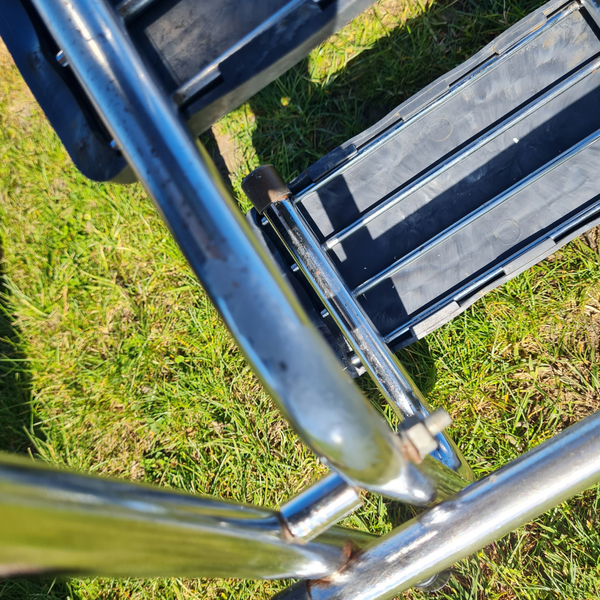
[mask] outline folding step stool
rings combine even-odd
[[[471,472],[450,440],[432,437],[449,423],[440,412],[406,427],[429,409],[393,355],[393,350],[425,335],[463,310],[480,295],[534,263],[600,219],[596,156],[600,131],[598,99],[600,12],[594,0],[550,3],[368,131],[336,149],[287,186],[272,166],[256,170],[244,184],[258,211],[249,216],[348,369],[367,369],[404,420],[403,436],[395,436],[341,372],[330,353],[256,248],[234,205],[189,137],[261,86],[369,0],[264,0],[256,10],[243,0],[225,0],[220,8],[240,7],[235,31],[218,27],[220,15],[209,2],[177,1],[0,0],[0,32],[72,155],[90,177],[123,181],[136,172],[146,185],[195,270],[275,400],[308,445],[335,471],[285,504],[277,512],[97,480],[74,474],[61,474],[3,457],[2,483],[9,492],[9,513],[32,527],[13,536],[27,561],[4,560],[4,572],[99,572],[100,567],[118,574],[182,574],[279,578],[295,576],[312,579],[289,588],[280,598],[388,598],[420,582],[431,588],[444,577],[435,574],[563,499],[598,481],[598,415],[591,417],[462,492]],[[457,495],[379,540],[352,530],[331,530],[344,545],[322,545],[324,531],[361,503],[354,486],[420,506]],[[107,528],[125,548],[116,571],[114,548],[89,532]],[[429,459],[430,449],[405,438],[419,427],[441,463]],[[217,57],[195,50],[213,32],[220,43],[209,48]],[[158,531],[173,526],[166,543],[146,544]],[[84,522],[95,513],[95,526],[72,528],[72,511]],[[48,531],[70,533],[55,536],[60,552],[48,552]],[[130,535],[122,524],[134,520],[139,537]],[[118,150],[119,144],[136,170],[130,170]],[[181,36],[182,12],[189,29]],[[272,318],[283,306],[286,319]],[[139,552],[140,541],[154,552]],[[40,521],[30,518],[33,505]]]

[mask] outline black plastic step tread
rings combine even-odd
[[[441,299],[457,293],[470,279],[501,267],[520,251],[550,235],[555,228],[600,199],[600,128],[592,144],[552,171],[462,227],[429,250],[423,252],[403,268],[360,297],[361,302],[373,319],[375,324],[384,336],[399,328],[411,318]],[[547,248],[551,254],[556,248]]]
[[[600,8],[594,0],[577,3],[551,2],[526,18],[473,57],[399,107],[379,123],[326,156],[290,184],[302,215],[320,240],[344,280],[386,341],[395,348],[407,345],[443,325],[484,294],[555,251],[572,238],[600,222]]]
[[[480,73],[474,73],[462,84],[438,99],[434,107],[423,110],[382,141],[376,150],[352,160],[352,166],[302,197],[301,204],[303,215],[321,240],[351,224],[354,220],[462,145],[476,137],[554,83],[557,79],[576,68],[600,52],[600,41],[575,5],[571,5],[529,35],[532,39],[481,67]]]
[[[380,272],[394,262],[416,251],[434,237],[479,208],[512,185],[522,180],[600,128],[600,71],[596,70],[600,62],[593,61],[582,73],[590,73],[582,80],[545,104],[527,118],[515,123],[485,145],[465,158],[459,153],[453,166],[385,212],[332,249],[331,254],[348,285],[355,288]],[[574,114],[586,115],[585,119],[572,118]]]

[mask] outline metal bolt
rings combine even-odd
[[[116,140],[112,139],[114,140],[111,140],[110,144],[109,144],[111,149],[116,150],[118,150],[119,149]]]
[[[299,267],[295,262],[291,267],[292,272],[297,273],[300,269]]]
[[[320,314],[322,315],[320,316],[324,319],[328,317],[329,317],[329,313],[327,309],[323,309]]]
[[[432,436],[436,436],[452,424],[452,419],[448,413],[442,408],[436,410],[424,419],[424,424]]]
[[[443,409],[438,409],[421,420],[417,416],[407,420],[400,426],[400,433],[410,445],[408,449],[415,459],[419,457],[422,460],[438,448],[438,443],[436,436],[451,424],[452,420],[449,414]],[[413,456],[415,449],[418,457]]]
[[[268,224],[268,219],[266,217],[262,217],[261,221],[261,225],[264,227],[266,227]]]
[[[64,50],[59,50],[59,51],[56,55],[56,60],[62,68],[63,67],[67,67],[69,64],[67,59],[63,51]]]

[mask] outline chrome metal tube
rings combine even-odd
[[[600,5],[598,0],[581,0],[583,6],[588,12],[597,25],[600,27]]]
[[[166,98],[132,45],[121,20],[106,0],[34,0],[35,6],[114,139],[157,206],[192,267],[244,353],[285,416],[312,450],[353,484],[397,499],[423,501],[434,496],[432,484],[404,458],[393,432],[343,372],[336,358],[309,320],[274,265],[261,250],[205,151],[196,146],[171,100]]]
[[[132,19],[157,2],[157,0],[121,0],[116,8],[118,14],[127,21]]]
[[[600,68],[600,60],[596,60],[583,68],[563,81],[556,87],[537,98],[533,102],[492,129],[482,137],[477,139],[454,156],[435,167],[408,186],[392,196],[382,203],[366,213],[351,224],[325,241],[323,245],[324,250],[330,250],[400,203],[409,196],[427,185],[435,179],[505,133],[511,128],[531,115],[595,72]],[[419,247],[417,254],[422,251]]]
[[[292,198],[271,203],[264,213],[325,305],[329,313],[338,325],[362,363],[398,415],[403,418],[419,415],[426,416],[431,412],[423,396],[411,380],[406,371],[383,341],[368,317],[353,297],[328,256],[323,252],[317,240],[298,212]],[[470,468],[452,441],[444,433],[437,436],[440,447],[433,455],[437,460],[425,459],[431,476],[437,472],[436,481],[445,481],[444,489],[452,494],[472,480]]]
[[[322,577],[339,569],[349,558],[349,544],[361,547],[373,537],[336,527],[317,541],[301,544],[292,544],[277,512],[178,492],[172,490],[77,474],[50,468],[26,458],[0,454],[0,577],[41,573],[62,573],[130,577],[230,577],[243,578]]]
[[[281,516],[286,527],[293,539],[307,541],[313,539],[336,523],[356,510],[362,505],[362,501],[357,492],[336,474],[332,473],[318,481],[281,506],[280,510]]]
[[[600,129],[520,181],[504,192],[493,198],[465,217],[426,242],[359,286],[352,292],[355,297],[364,294],[395,274],[425,253],[432,250],[453,235],[479,218],[488,211],[492,210],[508,200],[552,171],[570,160],[600,140]],[[593,64],[597,69],[597,63]]]
[[[596,413],[539,446],[487,477],[471,485],[453,498],[427,511],[365,548],[343,570],[326,580],[309,584],[310,600],[389,600],[411,587],[507,534],[563,501],[600,481],[600,413]]]

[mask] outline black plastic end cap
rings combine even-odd
[[[289,188],[277,170],[273,165],[267,164],[256,169],[244,178],[242,185],[242,189],[260,214],[272,203],[277,201],[282,200],[291,195]]]

